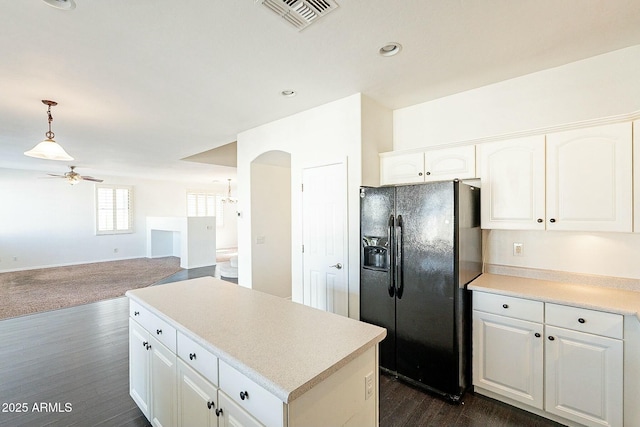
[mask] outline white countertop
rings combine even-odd
[[[519,297],[604,311],[626,315],[635,315],[640,321],[640,292],[598,286],[577,284],[519,277],[484,273],[468,285],[468,289],[475,291],[481,291]]]
[[[126,295],[171,323],[181,332],[198,342],[221,359],[272,393],[286,403],[291,402],[371,347],[378,344],[386,335],[386,329],[312,308],[277,297],[249,289],[211,277],[204,277],[178,282],[128,291]]]

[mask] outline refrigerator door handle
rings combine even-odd
[[[394,253],[394,237],[395,219],[393,213],[389,218],[387,232],[387,238],[388,246],[387,255],[388,277],[388,292],[390,297],[394,297],[395,294],[394,289],[394,266],[395,260]]]
[[[404,286],[403,273],[403,256],[402,252],[403,240],[403,220],[402,215],[398,215],[396,222],[395,245],[396,245],[395,252],[395,275],[396,287],[395,294],[399,300],[402,296]]]

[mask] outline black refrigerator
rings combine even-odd
[[[378,188],[364,187],[360,188],[361,206],[360,218],[361,236],[360,320],[387,328],[387,336],[380,345],[380,365],[382,369],[404,380],[437,393],[453,401],[458,401],[471,381],[471,296],[465,285],[481,274],[482,250],[480,223],[480,189],[455,180],[420,184]]]

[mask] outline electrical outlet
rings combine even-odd
[[[365,400],[367,400],[373,396],[374,387],[373,378],[373,372],[371,372],[365,376]]]
[[[516,256],[523,256],[524,254],[523,255],[524,248],[523,243],[513,243],[513,255]]]

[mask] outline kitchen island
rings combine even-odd
[[[158,425],[260,425],[290,427],[301,425],[378,425],[378,344],[386,335],[385,329],[238,286],[212,277],[205,277],[129,291],[130,304],[130,394],[152,423]]]

